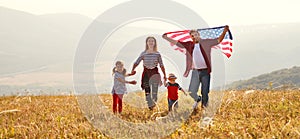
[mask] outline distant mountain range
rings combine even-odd
[[[92,20],[88,17],[77,14],[58,14],[36,15],[3,7],[0,7],[0,20],[1,18],[0,27],[0,64],[1,62],[0,76],[34,69],[46,66],[60,64],[58,63],[69,65],[65,71],[71,71],[71,65],[75,51],[82,34]]]
[[[82,36],[91,23],[95,20],[83,15],[70,13],[60,13],[41,15],[36,15],[25,12],[7,8],[0,6],[0,62],[1,66],[0,71],[0,86],[9,86],[25,88],[31,88],[35,86],[38,88],[50,86],[54,88],[58,87],[72,88],[72,68],[75,53],[79,42]],[[244,80],[263,73],[268,73],[278,69],[300,65],[300,44],[298,43],[300,30],[300,23],[283,23],[281,24],[249,25],[245,26],[230,26],[234,39],[234,53],[230,59],[218,59],[212,62],[214,65],[213,70],[224,70],[218,67],[218,62],[225,64],[225,69],[226,83],[229,84],[237,80]],[[173,30],[160,30],[154,27],[128,27],[122,31],[118,30],[119,37],[109,38],[114,44],[109,44],[103,53],[113,55],[109,52],[117,53],[117,56],[113,58],[102,59],[101,63],[95,63],[96,70],[99,74],[95,77],[101,77],[103,84],[99,84],[103,90],[110,90],[111,84],[111,71],[112,61],[119,59],[125,61],[127,69],[130,69],[132,63],[144,48],[144,35],[137,39],[127,38],[127,36],[133,36],[138,32],[143,32],[158,31],[165,32]],[[176,65],[179,70],[184,70],[185,61],[183,55],[170,49],[169,43],[164,40],[159,36],[156,36],[159,44],[159,50],[164,56],[165,61]],[[125,46],[119,51],[114,50],[119,43]],[[98,21],[101,25],[104,24],[109,26],[114,23],[104,23]],[[173,72],[170,67],[166,67],[167,72]],[[188,84],[189,79],[185,79],[184,83]],[[137,74],[136,79],[140,78]],[[273,86],[277,85],[274,81]],[[218,84],[213,85],[218,87]]]
[[[297,67],[295,66],[291,68],[287,68],[260,75],[249,79],[248,80],[244,80],[236,81],[231,84],[227,86],[227,89],[274,89],[293,88],[300,89],[300,67]]]

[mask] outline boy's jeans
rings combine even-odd
[[[178,108],[178,101],[176,100],[172,100],[168,98],[168,105],[169,111],[173,111],[172,110],[174,104],[174,108]]]

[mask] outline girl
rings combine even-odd
[[[165,70],[161,56],[157,49],[157,45],[156,40],[155,38],[150,36],[146,38],[146,46],[145,51],[143,51],[137,59],[134,64],[131,72],[132,74],[136,73],[135,69],[143,59],[143,64],[144,68],[142,76],[142,81],[141,86],[144,91],[145,89],[146,102],[147,100],[148,107],[151,111],[155,107],[157,100],[157,98],[158,86],[162,85],[161,77],[159,73],[157,68],[158,64],[159,64],[164,76],[164,84],[166,80],[166,77]]]
[[[123,62],[119,61],[118,60],[115,64],[115,66],[112,71],[114,76],[114,83],[112,91],[113,101],[113,112],[115,113],[119,112],[120,114],[122,111],[122,99],[124,94],[128,92],[127,91],[125,84],[126,83],[135,85],[136,83],[136,81],[135,80],[131,81],[127,81],[126,82],[125,77],[134,75],[134,73],[128,74],[126,74],[126,70],[124,67],[124,66]],[[117,111],[117,107],[118,105],[118,109]]]

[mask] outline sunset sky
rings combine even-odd
[[[198,13],[211,26],[227,23],[225,24],[236,25],[261,24],[270,23],[281,23],[300,22],[300,16],[297,11],[299,11],[299,0],[254,0],[250,1],[230,0],[225,1],[211,0],[212,1],[204,0],[174,0],[177,2],[188,7]],[[81,14],[87,16],[91,18],[95,18],[105,11],[117,5],[128,1],[124,0],[114,0],[110,1],[104,0],[90,0],[86,1],[78,0],[26,0],[22,1],[18,0],[0,0],[0,6],[23,11],[35,14],[64,13],[76,13]]]

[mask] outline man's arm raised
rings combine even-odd
[[[226,25],[223,32],[222,33],[218,39],[218,43],[222,42],[226,34],[229,29],[229,27],[230,26]]]

